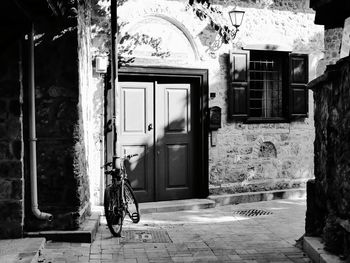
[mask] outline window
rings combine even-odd
[[[231,118],[253,122],[264,122],[287,121],[299,117],[307,117],[308,105],[308,92],[306,85],[308,78],[308,56],[304,54],[297,54],[275,51],[237,50],[231,53],[231,82],[229,94],[229,108]]]

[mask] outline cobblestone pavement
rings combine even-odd
[[[270,262],[311,262],[303,252],[295,246],[295,241],[301,237],[304,232],[305,212],[305,200],[277,200],[255,203],[223,206],[214,208],[195,211],[182,211],[162,213],[146,214],[142,215],[140,223],[135,225],[128,221],[123,230],[123,238],[113,238],[107,228],[103,217],[95,240],[92,244],[76,243],[61,243],[47,242],[41,258],[41,262],[115,262],[136,263],[159,262],[243,262],[250,263],[257,262],[261,263]],[[253,217],[247,217],[241,214],[248,209],[259,209],[273,214]]]

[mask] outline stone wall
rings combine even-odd
[[[102,170],[101,167],[104,163],[104,103],[105,81],[110,81],[105,78],[105,74],[96,72],[95,67],[96,60],[95,59],[97,55],[106,55],[110,52],[111,44],[110,31],[111,33],[109,7],[110,1],[96,0],[92,0],[91,17],[91,43],[89,55],[92,64],[91,73],[91,84],[87,96],[87,111],[89,116],[87,125],[89,132],[89,139],[87,147],[89,153],[88,157],[91,200],[91,203],[95,205],[99,205],[103,203],[103,194],[105,181],[103,168]]]
[[[87,33],[86,22],[90,20],[85,7],[81,6],[78,13],[78,17],[74,25],[56,32],[54,27],[48,36],[37,42],[35,49],[35,67],[37,140],[38,192],[39,206],[42,211],[52,213],[54,218],[52,222],[40,221],[33,217],[29,209],[26,210],[26,230],[51,229],[76,229],[90,210],[89,199],[89,185],[87,171],[86,139],[87,135],[84,125],[87,114],[83,111],[85,95],[89,85],[89,66],[90,62],[88,58],[89,34]],[[29,188],[29,173],[25,185]],[[30,200],[28,192],[26,200]]]
[[[244,19],[237,36],[232,44],[218,46],[216,32],[204,21],[199,20],[186,6],[187,1],[149,1],[127,1],[118,11],[120,18],[120,23],[125,23],[124,31],[135,33],[142,23],[152,22],[152,28],[156,26],[156,20],[162,18],[170,22],[175,20],[178,28],[190,35],[188,42],[196,47],[191,51],[193,60],[178,60],[172,56],[162,59],[154,58],[135,60],[134,64],[151,65],[163,65],[183,67],[196,67],[209,69],[209,93],[216,93],[215,98],[209,101],[209,106],[218,106],[222,108],[222,128],[218,130],[216,146],[211,146],[209,137],[209,171],[210,193],[230,193],[303,187],[308,179],[313,177],[313,146],[314,130],[312,93],[309,94],[309,117],[301,120],[288,123],[246,124],[228,119],[229,55],[232,45],[240,47],[252,44],[275,44],[290,48],[293,52],[308,53],[310,61],[309,76],[310,80],[316,77],[316,69],[323,54],[323,27],[314,25],[314,13],[308,7],[308,1],[274,1],[270,0],[252,1],[213,1],[224,14],[224,18],[228,21],[227,12],[235,8],[245,11]],[[166,41],[160,45],[162,49],[171,51],[173,47]],[[152,21],[143,19],[150,16],[158,17]],[[264,149],[268,149],[273,153],[266,153]],[[168,31],[172,30],[169,25]]]
[[[22,236],[24,208],[23,195],[24,195],[23,186],[23,138],[22,115],[22,91],[20,79],[19,62],[20,58],[19,53],[20,43],[15,43],[0,52],[1,61],[7,61],[7,63],[1,63],[0,68],[0,163],[0,238],[18,238]]]
[[[350,77],[350,60],[348,56],[334,65],[329,67],[324,75],[313,82],[313,88],[315,96],[315,103],[316,107],[315,114],[316,127],[315,150],[315,181],[308,184],[308,210],[306,224],[306,234],[311,235],[322,236],[325,242],[326,249],[349,258],[350,258],[350,193],[350,179],[349,175],[350,159],[350,145],[349,141],[350,135]]]
[[[79,85],[79,102],[78,106],[79,118],[79,132],[77,136],[78,139],[75,145],[76,156],[74,172],[75,172],[75,176],[78,176],[78,185],[79,201],[80,205],[79,210],[81,215],[80,220],[82,221],[86,215],[90,214],[90,192],[89,171],[89,167],[91,162],[89,158],[90,154],[88,145],[90,136],[89,127],[87,124],[89,121],[90,115],[87,109],[88,99],[88,95],[91,85],[91,56],[90,52],[91,34],[90,36],[91,26],[90,22],[91,20],[91,8],[90,1],[84,1],[79,3],[78,10],[78,53]]]
[[[213,1],[214,5],[222,11],[227,23],[230,24],[227,13],[235,7],[246,12],[239,32],[235,40],[230,44],[216,45],[217,35],[207,22],[199,20],[187,6],[188,0],[168,1],[157,1],[153,0],[139,1],[127,1],[118,10],[118,22],[122,24],[121,33],[146,33],[166,39],[159,44],[162,51],[170,51],[170,56],[162,58],[151,56],[151,52],[142,46],[136,47],[134,54],[141,54],[142,58],[136,57],[133,65],[149,65],[200,68],[209,69],[209,93],[216,93],[216,98],[209,100],[209,106],[220,106],[222,110],[222,128],[218,130],[216,146],[211,146],[208,137],[210,193],[240,192],[300,187],[304,187],[307,179],[313,177],[313,147],[314,129],[312,92],[309,93],[309,118],[289,123],[247,124],[230,121],[228,117],[229,53],[233,46],[239,47],[251,44],[276,44],[289,48],[295,52],[308,53],[310,62],[309,75],[310,80],[323,73],[324,65],[319,61],[323,57],[324,45],[323,27],[314,25],[314,14],[306,0],[243,0]],[[101,17],[108,17],[107,9],[101,4],[95,11],[99,14],[94,16],[92,21],[93,37],[93,49],[96,53],[109,51],[109,45],[105,40],[108,35],[108,26]],[[95,106],[91,112],[93,119],[89,129],[94,135],[89,144],[95,164],[101,162],[102,157],[100,153],[101,147],[103,108]],[[103,105],[101,76],[94,75],[93,95],[88,99],[94,105]],[[101,188],[103,188],[103,174],[100,180],[95,180],[91,186],[94,202],[101,202]],[[260,149],[265,149],[263,145],[270,145],[269,149],[274,149],[274,155],[260,153]],[[93,173],[90,169],[90,179],[100,172],[96,164]],[[94,4],[105,2],[94,0]],[[146,32],[142,28],[148,29]]]
[[[327,66],[328,65],[334,64],[339,60],[340,56],[340,51],[342,39],[343,29],[343,27],[339,27],[335,28],[325,29],[325,55],[324,59]]]
[[[251,124],[235,123],[233,130],[231,126],[225,127],[219,131],[217,140],[218,144],[210,149],[210,175],[211,193],[217,193],[227,192],[232,193],[252,191],[258,191],[304,187],[307,178],[313,177],[313,149],[312,145],[313,133],[312,126],[308,127],[306,122],[294,122],[290,124],[286,123],[276,124]]]

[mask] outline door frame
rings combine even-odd
[[[199,89],[198,94],[199,116],[200,114],[199,125],[198,127],[200,132],[196,149],[198,149],[200,153],[196,153],[198,165],[194,168],[200,170],[194,172],[195,179],[194,184],[194,196],[198,198],[206,198],[209,194],[209,166],[208,134],[209,133],[208,126],[208,69],[189,68],[169,67],[164,66],[160,67],[154,66],[130,66],[126,67],[123,67],[118,70],[118,80],[120,81],[124,78],[132,77],[143,78],[167,78],[172,79],[181,78],[185,78],[189,79],[196,84]]]

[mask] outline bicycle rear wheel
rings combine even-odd
[[[140,215],[139,210],[138,203],[135,197],[135,195],[132,189],[132,188],[128,182],[125,182],[125,186],[124,191],[125,199],[127,206],[127,213],[133,223],[138,223],[140,220]]]
[[[107,186],[105,190],[104,199],[104,205],[105,215],[108,227],[113,236],[118,237],[120,237],[124,217],[123,214],[122,209],[120,209],[120,203],[121,205],[119,190],[121,189],[111,186]]]

